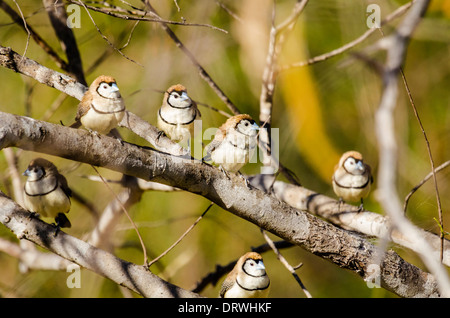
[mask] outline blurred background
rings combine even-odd
[[[279,158],[284,165],[293,171],[305,187],[334,197],[330,181],[334,166],[343,152],[354,149],[361,152],[374,171],[375,179],[374,190],[365,201],[365,209],[384,214],[376,199],[378,152],[374,129],[374,115],[380,99],[381,78],[364,62],[346,52],[325,61],[304,67],[288,68],[279,74],[275,90],[272,127],[279,128]],[[275,2],[277,25],[289,16],[296,1],[290,0],[206,0],[194,1],[152,1],[160,16],[169,20],[208,24],[224,29],[228,33],[202,26],[170,26],[181,40],[240,111],[258,119],[262,76],[268,48],[272,11]],[[103,39],[82,7],[80,28],[74,28],[88,84],[102,73],[115,77],[129,110],[152,124],[156,124],[156,113],[162,102],[162,91],[177,83],[185,84],[192,99],[230,113],[226,106],[200,77],[196,68],[157,23],[127,21],[90,11],[93,19],[104,35],[128,57],[124,58]],[[436,166],[450,159],[450,2],[443,0],[434,0],[414,35],[408,49],[404,71],[421,119],[429,139]],[[187,290],[219,265],[226,265],[254,247],[266,243],[258,227],[218,207],[214,206],[181,243],[151,268],[154,274]],[[282,67],[331,51],[357,38],[368,30],[366,9],[371,2],[380,5],[382,19],[407,1],[380,0],[370,1],[325,0],[309,2],[283,47],[278,65]],[[165,251],[195,220],[210,203],[205,198],[191,193],[146,191],[140,201],[129,210],[140,231],[151,259]],[[69,289],[65,283],[69,273],[50,271],[21,271],[18,259],[0,251],[0,297],[130,297],[111,281],[86,270],[81,269],[81,288]],[[0,68],[0,110],[51,122],[70,125],[75,117],[78,101],[42,84],[4,68]],[[304,264],[297,272],[313,297],[396,297],[382,288],[370,289],[361,278],[297,247],[280,250],[292,265]],[[401,86],[395,114],[399,152],[398,192],[402,200],[431,170],[425,142],[404,88]],[[68,180],[70,186],[101,211],[115,198],[105,185],[85,178],[96,173],[91,167],[60,158],[15,149],[21,173],[33,157],[41,156],[53,161]],[[0,9],[0,44],[59,72],[55,64],[31,38],[27,46],[27,33]],[[431,179],[410,200],[407,216],[418,226],[435,233],[439,233],[437,204]],[[305,297],[295,280],[271,251],[262,254],[271,280],[271,297]],[[42,3],[34,0],[17,1],[27,22],[60,56],[64,55]],[[142,265],[142,251],[136,234],[124,215],[113,236],[116,256]],[[73,226],[66,232],[82,239],[86,238],[95,225],[96,219],[88,209],[73,200],[69,217]],[[444,230],[450,230],[450,167],[437,174],[444,216]],[[11,178],[4,152],[0,152],[0,190],[13,197]],[[200,105],[204,129],[220,126],[227,117]],[[425,269],[414,253],[396,246],[390,246],[408,261]],[[149,147],[147,142],[123,128],[118,128],[124,140]],[[360,52],[382,37],[377,31],[351,51]],[[200,293],[208,297],[217,297],[223,277],[215,287],[210,285]],[[0,224],[0,239],[17,243],[16,237]],[[105,169],[98,169],[106,179],[120,180],[121,175]],[[242,172],[248,174],[259,173],[260,164],[254,163],[243,168]],[[383,27],[384,34],[389,34],[402,17]],[[385,53],[377,52],[367,55],[383,63]],[[123,8],[131,9],[124,1],[107,1]],[[129,0],[130,4],[142,8],[142,2]],[[8,5],[18,12],[15,2],[7,0]],[[121,186],[110,184],[117,194]]]

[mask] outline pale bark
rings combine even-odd
[[[185,290],[166,282],[150,272],[144,266],[140,266],[123,260],[106,251],[95,247],[79,239],[69,235],[60,230],[55,237],[55,227],[46,223],[35,217],[31,216],[29,212],[25,210],[16,203],[0,192],[0,220],[7,227],[21,240],[28,240],[68,260],[107,278],[108,278],[120,285],[128,288],[145,297],[162,297],[166,298],[173,297],[199,297],[199,295]]]
[[[436,282],[433,276],[402,260],[396,253],[389,251],[378,257],[377,248],[361,237],[334,226],[306,212],[295,209],[275,197],[257,189],[249,189],[240,176],[233,176],[229,179],[218,169],[199,161],[174,156],[149,148],[145,148],[125,142],[121,144],[116,139],[105,136],[95,136],[82,129],[75,129],[6,113],[0,113],[0,148],[13,147],[44,153],[106,168],[145,180],[159,182],[201,195],[228,211],[252,223],[341,267],[355,272],[364,278],[370,278],[369,266],[378,258],[382,260],[380,270],[381,286],[405,297],[430,297],[439,295]],[[19,234],[28,229],[21,227]]]

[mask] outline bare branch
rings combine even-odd
[[[19,244],[0,238],[0,251],[1,251],[19,260],[19,268],[22,273],[26,272],[30,270],[53,270],[55,271],[66,270],[68,265],[74,264],[56,254],[48,252],[42,252],[35,248],[25,248],[22,246],[23,244]],[[27,243],[32,244],[31,241]],[[19,242],[23,243],[23,241]]]
[[[47,43],[43,38],[38,35],[32,27],[26,24],[20,15],[17,14],[7,3],[2,0],[0,0],[0,6],[11,18],[14,22],[20,26],[29,34],[30,34],[33,39],[49,56],[56,64],[58,67],[67,72],[70,73],[70,69],[66,62],[62,59],[59,56]]]
[[[294,63],[280,68],[279,71],[280,72],[286,71],[293,68],[306,66],[321,62],[336,56],[345,52],[366,40],[370,35],[378,30],[375,28],[369,28],[366,32],[356,39],[346,44],[341,47],[329,52],[320,55],[309,59],[305,61]],[[406,12],[416,0],[410,2],[403,5],[397,9],[380,22],[381,26],[385,25]]]
[[[304,210],[323,218],[342,228],[352,231],[358,232],[370,237],[376,237],[382,239],[388,236],[391,241],[400,246],[405,247],[413,251],[418,252],[416,244],[407,237],[394,228],[391,233],[389,226],[389,218],[378,213],[367,211],[358,212],[358,207],[344,203],[341,203],[337,200],[311,190],[280,181],[275,181],[272,188],[274,193],[279,199],[300,210]],[[431,255],[439,256],[440,244],[440,238],[436,235],[427,231],[418,229],[422,237],[431,245],[432,249]],[[450,266],[450,241],[445,240],[444,245],[443,262],[446,266]],[[271,180],[267,180],[267,184],[264,189],[268,189],[271,185]]]
[[[94,166],[92,166],[92,167],[97,174],[101,179],[103,183],[113,195],[115,197],[116,201],[119,205],[129,220],[137,234],[139,240],[142,248],[144,260],[144,266],[149,267],[146,247],[138,229],[132,218],[130,216],[125,206],[117,195],[112,189],[102,176]],[[138,192],[138,196],[140,197],[140,195]]]
[[[342,268],[350,269],[364,278],[369,275],[367,270],[377,252],[377,248],[362,238],[334,226],[305,212],[293,208],[260,190],[248,188],[245,182],[238,176],[225,177],[220,170],[196,160],[185,159],[127,143],[119,144],[116,139],[103,135],[95,136],[84,130],[61,126],[39,121],[29,118],[0,112],[0,148],[13,147],[59,156],[64,158],[102,167],[142,179],[164,183],[190,192],[199,194],[230,212],[312,253],[330,261]],[[422,297],[437,296],[437,285],[433,276],[406,262],[393,252],[385,252],[381,258],[381,286],[405,297],[417,296]]]
[[[144,268],[116,257],[108,252],[97,248],[85,242],[67,234],[60,230],[57,236],[54,235],[54,227],[36,218],[32,217],[30,213],[22,208],[0,191],[0,222],[10,229],[19,239],[30,241],[58,255],[83,267],[109,279],[145,297],[184,297],[188,298],[195,297],[199,297],[199,295],[182,289],[176,286],[164,281]]]
[[[434,185],[437,204],[438,210],[438,214],[440,227],[442,230],[444,226],[443,223],[443,217],[442,208],[437,180],[436,171],[434,162],[431,150],[429,141],[416,107],[413,98],[406,80],[406,77],[404,73],[402,68],[400,68],[400,72],[410,103],[412,107],[425,141],[426,147],[430,162]],[[445,232],[441,231],[441,252],[440,257],[441,261],[443,260],[444,244],[444,233]]]
[[[75,129],[34,120],[30,118],[0,113],[0,148],[14,147],[46,153],[81,162],[103,167],[145,180],[159,182],[201,195],[234,214],[249,221],[282,238],[334,263],[340,267],[350,269],[365,278],[368,274],[366,270],[377,253],[377,248],[363,239],[331,225],[305,212],[291,208],[274,197],[256,189],[248,189],[241,178],[233,175],[229,180],[217,169],[198,161],[185,158],[176,157],[150,149],[126,143],[120,144],[113,138],[103,135],[96,137],[81,129]],[[385,288],[405,297],[419,296],[419,297],[439,296],[435,277],[404,261],[394,252],[387,252],[382,255],[380,264],[381,285]],[[23,64],[17,63],[15,59],[21,56],[9,49],[0,47],[0,65],[23,72],[32,77],[38,75],[36,79],[80,98],[85,89],[83,85],[75,83],[61,82],[62,74],[44,68],[37,63],[25,58]]]
[[[434,173],[433,171],[428,174],[427,175],[424,179],[411,190],[405,198],[403,209],[404,213],[406,213],[408,204],[410,199],[415,192],[425,183],[431,178],[434,177],[434,174],[439,172],[449,166],[450,166],[450,160],[448,160],[434,169]]]
[[[41,83],[57,89],[67,94],[80,100],[87,89],[84,85],[78,82],[70,76],[60,73],[41,65],[35,61],[22,56],[11,49],[6,47],[0,46],[0,65],[7,68],[30,77]]]
[[[302,282],[300,278],[296,273],[294,267],[291,266],[280,252],[276,247],[274,243],[266,233],[261,228],[261,234],[262,232],[264,238],[269,245],[277,256],[277,258],[289,271],[293,276],[295,279],[299,284],[301,288],[307,297],[308,298],[312,298],[312,296],[306,288]]]
[[[227,34],[228,31],[208,24],[194,23],[179,22],[175,21],[166,20],[159,18],[150,18],[145,16],[146,12],[142,11],[137,15],[128,15],[115,12],[110,9],[106,8],[100,8],[88,5],[81,1],[73,0],[67,0],[71,3],[83,6],[93,11],[98,12],[114,17],[126,20],[136,21],[140,21],[155,22],[176,25],[196,27],[205,27],[222,32]],[[114,10],[119,9],[115,5]]]
[[[189,59],[194,65],[197,69],[201,78],[209,85],[218,96],[226,105],[231,111],[235,115],[240,114],[240,111],[238,109],[225,94],[219,87],[206,71],[199,63],[195,57],[186,47],[169,27],[165,22],[159,23],[163,29],[169,36],[174,42],[183,52]],[[145,1],[146,7],[150,13],[158,19],[163,20],[157,13],[148,0]]]
[[[88,242],[97,247],[105,249],[108,251],[112,251],[112,247],[111,238],[114,234],[119,218],[122,214],[123,210],[127,210],[141,199],[143,191],[139,187],[136,178],[124,175],[122,183],[126,188],[116,195],[116,199],[111,201],[105,209],[91,234]]]
[[[379,106],[375,116],[376,136],[379,146],[378,196],[381,204],[388,214],[393,225],[404,235],[409,237],[417,246],[418,254],[431,272],[435,275],[443,296],[450,297],[450,281],[446,272],[439,260],[430,252],[431,248],[428,243],[417,230],[404,216],[398,196],[396,186],[397,145],[396,144],[393,114],[396,104],[398,92],[398,77],[406,52],[409,38],[425,13],[429,3],[429,0],[417,0],[413,5],[407,15],[393,34],[386,38],[382,38],[377,45],[387,49],[387,56],[383,78],[383,91]]]
[[[27,40],[23,55],[25,56],[28,49],[30,37],[31,37],[31,32],[29,29],[26,21],[22,11],[16,0],[13,0],[14,4],[15,3],[18,10],[20,14],[20,16],[23,22],[23,26],[27,33]]]
[[[9,149],[4,149],[4,152],[5,158],[8,164],[8,169],[11,176],[14,195],[15,200],[21,205],[23,205],[23,185],[20,178],[21,174],[18,170],[18,157],[16,153],[13,149],[7,148]]]
[[[218,5],[224,10],[233,18],[237,21],[241,23],[243,23],[242,19],[234,12],[230,9],[222,2],[218,0],[215,0],[216,4]]]
[[[129,57],[125,54],[112,43],[103,33],[97,25],[94,20],[85,4],[82,2],[80,2],[81,6],[83,6],[89,17],[91,21],[94,25],[98,32],[101,36],[109,45],[112,48],[122,56],[128,60],[142,67],[143,67],[143,65]]]
[[[151,261],[149,262],[148,267],[149,267],[160,260],[163,257],[169,253],[175,246],[179,244],[184,237],[195,227],[209,210],[213,205],[213,203],[211,203],[206,209],[196,220],[177,240],[165,251],[157,257]]]
[[[274,159],[271,153],[271,138],[270,133],[274,91],[278,74],[277,70],[278,68],[277,62],[287,32],[292,30],[299,16],[308,2],[308,0],[298,0],[294,6],[291,15],[279,25],[275,27],[275,11],[276,5],[274,0],[272,15],[272,23],[269,40],[269,45],[266,60],[266,65],[263,72],[261,92],[260,95],[260,113],[259,118],[260,124],[264,122],[264,129],[260,129],[259,143],[262,150],[263,148],[263,163],[266,169],[265,173],[269,174],[274,172],[274,166],[279,167],[278,161],[276,164],[271,163]]]

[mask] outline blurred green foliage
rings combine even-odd
[[[378,75],[365,64],[348,53],[302,68],[296,68],[280,73],[275,92],[272,127],[280,129],[279,149],[281,162],[298,176],[304,186],[334,197],[330,183],[331,173],[341,153],[350,149],[360,150],[373,168],[376,178],[378,153],[374,132],[374,113],[378,105],[382,84]],[[109,74],[116,78],[129,110],[153,124],[162,99],[161,91],[176,83],[184,83],[193,99],[226,111],[226,107],[199,75],[195,67],[156,23],[136,23],[93,12],[92,17],[104,35],[119,49],[137,64],[124,58],[101,37],[85,11],[81,7],[81,28],[74,29],[88,83],[101,74]],[[226,94],[241,111],[258,118],[261,81],[267,52],[273,0],[220,1],[195,1],[178,0],[153,3],[161,16],[170,20],[210,24],[229,31],[225,33],[206,27],[170,26]],[[450,159],[450,62],[450,7],[447,0],[433,1],[426,17],[419,26],[410,44],[404,69],[410,88],[429,139],[436,166]],[[152,271],[171,282],[188,289],[214,269],[217,264],[226,265],[250,249],[265,242],[256,226],[214,206],[187,237],[165,257],[152,267]],[[366,32],[367,1],[326,0],[310,2],[286,41],[279,65],[287,65],[336,49]],[[172,244],[208,206],[209,202],[200,196],[180,191],[172,193],[148,192],[129,211],[139,228],[151,258],[156,257]],[[70,289],[65,285],[68,273],[47,271],[20,272],[19,260],[0,251],[0,297],[121,297],[129,295],[112,282],[83,269],[81,289]],[[74,118],[78,101],[22,75],[0,67],[0,110],[69,125]],[[393,297],[391,293],[381,289],[369,289],[359,277],[295,246],[281,251],[291,264],[304,263],[297,272],[313,297]],[[396,109],[396,122],[399,150],[398,181],[399,195],[404,196],[431,170],[425,143],[402,85]],[[24,170],[29,161],[36,156],[49,157],[65,174],[71,187],[102,210],[114,197],[102,183],[87,180],[83,176],[96,174],[92,168],[63,159],[15,149],[19,157],[18,167]],[[50,68],[58,70],[54,63],[31,38],[27,44],[27,33],[0,10],[0,43]],[[432,218],[438,215],[433,185],[430,181],[415,194],[409,205],[408,216],[419,226],[437,233],[438,227]],[[24,0],[18,2],[27,22],[60,56],[64,56],[41,1]],[[271,251],[263,255],[272,282],[270,297],[304,297],[297,283]],[[124,216],[114,236],[115,254],[126,260],[142,264],[142,252],[135,232]],[[68,232],[84,240],[95,224],[95,218],[75,200],[69,215],[73,226]],[[450,169],[438,174],[442,205],[445,213],[444,228],[448,230],[450,198]],[[0,152],[0,190],[13,197],[11,181],[5,157]],[[203,129],[219,126],[226,118],[201,105]],[[291,12],[294,0],[278,0],[276,4],[276,23],[283,21]],[[383,18],[406,1],[378,0]],[[374,190],[366,202],[366,209],[382,213]],[[420,260],[411,252],[392,246],[407,260],[422,268]],[[148,146],[144,140],[121,128],[124,140]],[[15,237],[4,227],[0,225],[0,239],[16,242]],[[382,36],[376,32],[355,49],[362,50]],[[217,297],[220,283],[209,287],[201,293],[209,297]],[[258,173],[259,164],[250,164],[243,169],[243,173]],[[104,178],[119,179],[119,174],[100,168]],[[382,29],[386,35],[401,18]],[[222,3],[237,16],[231,16],[217,3]],[[13,1],[6,1],[16,12],[18,8]],[[369,55],[382,61],[383,53]],[[139,8],[141,1],[128,1]],[[122,1],[112,1],[119,6],[126,6]],[[117,194],[121,188],[111,185]]]

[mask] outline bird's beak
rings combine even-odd
[[[27,176],[27,178],[30,174],[30,172],[28,169],[26,170],[22,173],[23,176]]]
[[[265,270],[265,266],[263,262],[261,261],[256,264],[256,269]]]
[[[255,130],[259,130],[260,128],[255,122],[251,127],[251,129]]]
[[[186,92],[182,92],[181,96],[180,96],[182,101],[186,101],[189,100],[190,102],[190,98]]]
[[[362,161],[358,161],[357,164],[358,170],[364,171],[365,167],[364,168],[364,163]]]
[[[119,89],[116,83],[114,83],[110,86],[112,87],[112,91],[114,92],[119,91]]]

